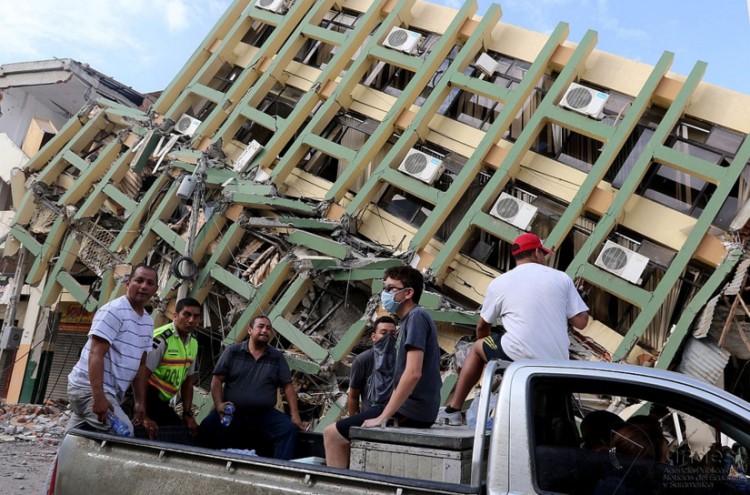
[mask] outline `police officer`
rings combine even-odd
[[[146,358],[146,366],[140,370],[134,382],[135,404],[135,414],[134,423],[143,425],[151,439],[155,438],[160,426],[186,425],[194,436],[197,431],[197,424],[192,413],[193,385],[193,376],[196,370],[197,341],[193,334],[201,319],[201,305],[196,299],[184,298],[177,302],[174,321],[154,330],[153,347]],[[181,393],[183,415],[181,419],[169,404],[179,389]]]

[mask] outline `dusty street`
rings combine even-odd
[[[0,494],[5,495],[28,494],[41,494],[44,486],[46,477],[69,417],[65,411],[67,405],[57,401],[48,401],[46,405],[32,404],[6,404],[0,400]]]
[[[4,495],[29,494],[41,494],[43,489],[48,470],[57,448],[56,446],[43,445],[36,442],[25,441],[6,436],[0,436],[0,492]]]

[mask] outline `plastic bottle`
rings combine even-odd
[[[129,437],[130,435],[130,431],[127,425],[117,416],[111,411],[108,411],[107,415],[108,423],[110,427],[109,431],[113,434],[118,436]]]
[[[233,405],[230,404],[225,406],[224,411],[224,415],[221,419],[221,424],[226,427],[230,425],[232,421],[235,408]]]

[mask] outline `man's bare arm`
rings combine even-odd
[[[110,347],[110,343],[98,336],[92,335],[89,355],[88,366],[89,377],[92,393],[92,410],[100,422],[105,423],[108,410],[114,410],[113,406],[105,396],[103,385],[104,377],[104,359]]]
[[[569,319],[570,324],[574,327],[580,330],[587,326],[589,319],[589,313],[584,311],[576,315]]]

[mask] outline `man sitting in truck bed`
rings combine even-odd
[[[373,347],[357,356],[352,365],[349,387],[347,409],[349,416],[327,427],[324,431],[324,442],[328,465],[341,465],[342,461],[337,456],[348,459],[349,455],[348,449],[349,431],[352,426],[360,427],[365,420],[379,416],[390,397],[392,391],[395,360],[395,345],[396,323],[390,316],[382,316],[375,321],[372,335]],[[360,391],[364,392],[362,399],[362,410],[360,411],[359,402]],[[342,437],[347,443],[341,442]]]
[[[545,259],[552,251],[544,247],[539,237],[531,233],[524,233],[516,238],[511,248],[511,253],[516,263],[516,267],[496,278],[489,285],[476,330],[477,339],[466,359],[450,402],[438,415],[437,422],[457,426],[463,423],[461,408],[472,387],[477,383],[489,358],[510,361],[525,359],[569,359],[568,323],[581,330],[588,324],[588,309],[569,276],[562,272],[544,265]],[[503,334],[490,333],[492,326],[499,318],[505,330]]]
[[[257,447],[253,442],[259,438],[271,440],[274,445],[273,457],[288,460],[293,457],[298,429],[304,428],[299,415],[296,392],[293,386],[289,367],[282,352],[268,345],[273,337],[273,329],[270,319],[265,316],[257,316],[250,321],[249,340],[230,345],[222,354],[214,370],[211,385],[211,393],[215,408],[201,423],[199,430],[199,443],[210,448],[224,449],[228,448],[247,449]],[[279,386],[283,389],[289,408],[291,418],[275,408]],[[228,405],[233,405],[235,409],[229,425],[222,425]]]
[[[437,341],[437,330],[434,322],[427,312],[418,305],[423,289],[423,277],[419,271],[409,266],[391,267],[385,271],[385,286],[381,294],[381,304],[387,312],[398,315],[400,320],[396,349],[396,357],[394,377],[394,389],[388,402],[379,416],[365,421],[362,427],[377,427],[393,417],[397,420],[399,426],[418,428],[430,428],[436,416],[440,400],[441,380],[439,366],[440,353]],[[349,441],[336,431],[326,440],[326,459],[328,466],[345,468],[349,467]]]

